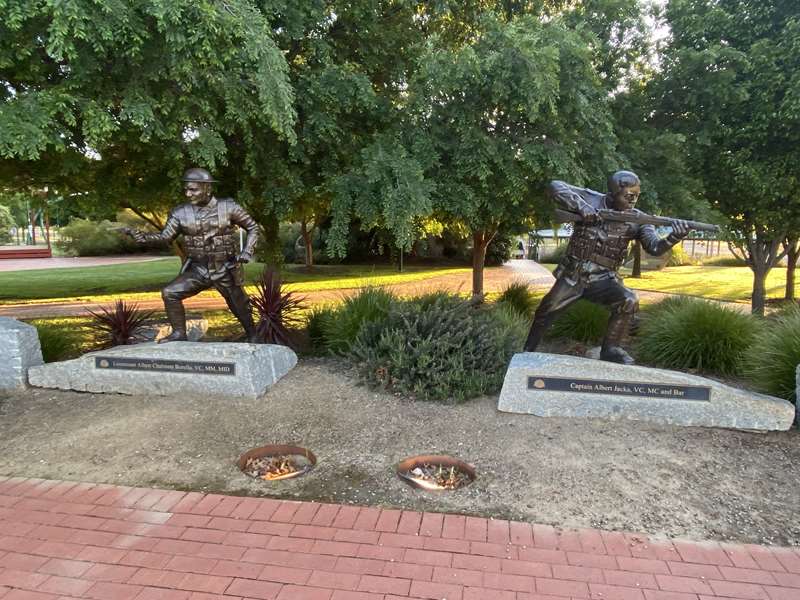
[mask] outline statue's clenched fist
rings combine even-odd
[[[676,219],[672,221],[671,229],[674,235],[680,238],[686,237],[691,230],[691,228],[686,220]]]
[[[145,243],[146,239],[145,235],[141,232],[137,230],[127,227],[125,227],[120,229],[121,232],[131,237],[136,243],[141,244]]]

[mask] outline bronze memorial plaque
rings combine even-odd
[[[95,368],[110,370],[132,370],[139,371],[162,372],[213,375],[235,375],[235,363],[221,362],[202,362],[129,357],[97,356],[95,360]]]
[[[582,379],[551,377],[539,377],[529,376],[527,389],[537,391],[551,391],[630,396],[697,401],[710,401],[710,387],[702,386],[691,386],[632,382],[624,381]]]

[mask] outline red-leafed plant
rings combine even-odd
[[[271,267],[265,267],[256,286],[256,292],[251,297],[251,302],[257,314],[256,332],[260,342],[279,345],[294,346],[290,329],[302,325],[300,314],[304,307],[304,298],[297,296],[293,291],[283,291],[279,273]]]
[[[144,311],[139,309],[137,303],[127,303],[122,300],[117,300],[111,310],[101,306],[101,312],[88,311],[93,317],[88,327],[95,332],[100,346],[104,348],[135,343],[144,340],[138,334],[144,323],[153,317],[154,311]]]

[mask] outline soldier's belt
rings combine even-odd
[[[587,260],[606,268],[615,269],[619,267],[621,263],[620,261],[589,251],[590,252],[568,252],[568,257],[580,261]]]

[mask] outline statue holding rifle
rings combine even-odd
[[[242,325],[249,341],[256,342],[257,338],[249,298],[243,289],[244,276],[242,264],[251,261],[258,236],[258,225],[247,212],[230,198],[217,198],[212,195],[211,185],[216,182],[205,169],[191,168],[185,172],[183,179],[187,202],[173,209],[161,233],[144,233],[133,230],[125,230],[137,243],[168,242],[183,234],[187,255],[178,276],[161,291],[165,310],[173,331],[160,342],[187,341],[185,309],[182,300],[212,287],[218,290],[225,300],[230,310]],[[237,241],[234,235],[236,225],[248,233],[240,253],[237,249]]]
[[[549,184],[548,193],[558,205],[557,215],[561,221],[575,221],[574,230],[563,258],[554,273],[556,281],[537,309],[524,349],[527,353],[535,351],[549,325],[569,306],[581,298],[606,306],[612,311],[601,349],[600,359],[623,364],[633,364],[633,359],[620,345],[638,308],[638,297],[633,291],[624,286],[617,272],[628,252],[629,242],[639,240],[645,251],[654,256],[662,255],[679,242],[693,229],[716,230],[716,226],[676,219],[649,216],[634,208],[640,194],[640,181],[637,175],[629,171],[619,171],[608,177],[608,194],[573,186],[561,181],[554,181]],[[663,240],[655,231],[655,224],[670,226],[672,230]]]

